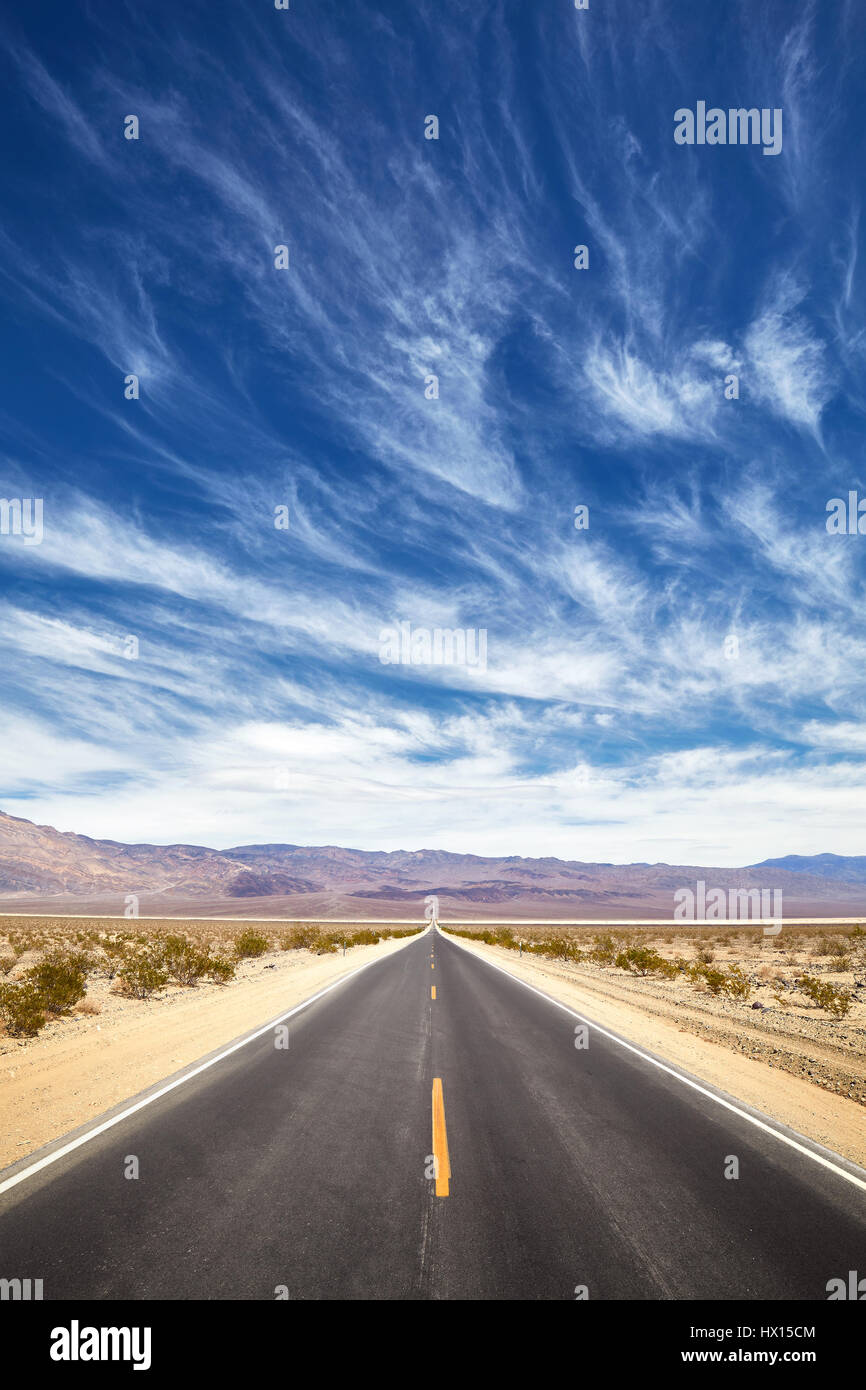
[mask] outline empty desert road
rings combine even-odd
[[[576,1018],[436,931],[428,931],[295,1013],[287,1022],[289,1047],[279,1047],[273,1029],[0,1195],[0,1277],[43,1279],[44,1299],[275,1299],[393,1299],[572,1300],[581,1287],[597,1299],[827,1299],[826,1282],[866,1268],[866,1189],[838,1173],[770,1133],[591,1026],[587,1048],[576,1048]],[[724,1177],[732,1156],[739,1161],[739,1178]],[[434,1130],[440,1178],[433,1177]],[[841,1165],[863,1183],[866,1173]]]

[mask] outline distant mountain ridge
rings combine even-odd
[[[866,908],[866,856],[790,856],[740,868],[596,862],[518,856],[488,857],[437,850],[366,851],[330,845],[262,844],[217,850],[195,845],[127,844],[60,831],[0,812],[0,896],[13,911],[17,902],[63,905],[83,901],[118,905],[129,893],[147,900],[149,912],[183,905],[250,914],[255,906],[294,915],[381,914],[388,910],[422,916],[424,896],[434,892],[446,906],[482,909],[490,915],[500,906],[521,914],[587,915],[595,908],[610,916],[617,913],[673,916],[673,893],[700,881],[726,889],[779,888],[788,902],[829,904],[850,916]]]
[[[810,874],[840,882],[859,883],[866,883],[866,856],[840,856],[829,852],[811,856],[790,855],[774,859],[769,859],[753,867],[757,869],[778,868],[792,872]]]

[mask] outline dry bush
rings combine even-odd
[[[161,945],[162,964],[172,978],[178,983],[185,986],[194,986],[208,970],[209,960],[208,954],[201,951],[197,945],[184,936],[171,934],[164,938]]]
[[[73,1012],[82,1015],[93,1016],[101,1014],[102,1010],[102,1006],[99,1001],[85,997],[74,1006]]]
[[[224,985],[236,977],[236,963],[226,956],[216,955],[210,955],[207,974],[218,984]]]
[[[92,969],[92,962],[89,956],[82,952],[56,947],[39,962],[25,972],[25,980],[33,985],[38,992],[47,1013],[66,1014],[85,995],[87,972]]]
[[[152,950],[130,950],[121,963],[120,972],[119,992],[125,993],[134,998],[144,999],[165,986],[169,978],[168,972],[163,963],[161,952]]]
[[[712,965],[696,964],[692,967],[692,977],[694,981],[702,981],[713,995],[725,994],[735,998],[748,999],[751,987],[743,971],[736,965],[730,967],[726,972]]]
[[[238,959],[259,957],[267,952],[271,946],[268,938],[252,928],[248,928],[241,932],[234,943],[234,951]]]
[[[617,952],[616,944],[612,935],[608,934],[594,935],[594,948],[590,953],[590,958],[600,965],[611,965],[615,963]]]
[[[825,981],[821,981],[812,976],[802,975],[797,979],[797,985],[818,1007],[830,1013],[837,1018],[845,1017],[853,1004],[853,997],[850,991],[840,989]]]
[[[280,946],[282,950],[287,951],[303,949],[311,950],[315,949],[319,934],[318,929],[309,924],[300,924],[291,928],[280,937]]]
[[[17,984],[5,984],[0,987],[0,1017],[8,1035],[15,1037],[25,1037],[36,1036],[46,1021],[46,1012],[43,1000],[36,986],[31,983],[24,982]]]
[[[845,957],[850,949],[849,942],[837,936],[828,939],[825,943],[825,954],[830,957],[837,958]]]
[[[618,954],[615,961],[616,967],[646,978],[650,973],[669,977],[678,973],[676,967],[666,960],[650,947],[642,946],[633,946]]]

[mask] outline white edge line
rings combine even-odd
[[[361,972],[380,962],[388,956],[369,961],[349,972],[280,1016],[274,1018],[265,1025],[244,1037],[219,1053],[116,1115],[99,1124],[6,1180],[0,1184],[0,1195],[37,1173],[216,1064],[254,1040],[269,1032],[280,1023],[296,1014]],[[422,930],[414,940],[426,933]],[[410,945],[411,938],[402,944]]]
[[[752,1114],[720,1096],[671,1066],[608,1030],[514,974],[506,968],[476,953],[456,939],[455,944],[493,968],[499,971],[599,1033],[735,1114],[864,1191],[866,1191],[866,1181],[849,1172]]]

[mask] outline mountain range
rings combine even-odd
[[[60,831],[0,812],[0,902],[9,912],[57,912],[123,914],[127,895],[136,895],[141,915],[421,918],[426,894],[437,894],[443,918],[491,917],[563,919],[673,916],[675,891],[701,882],[727,890],[763,888],[782,892],[785,916],[854,916],[866,911],[866,856],[787,856],[740,868],[638,863],[602,863],[554,858],[486,857],[435,850],[365,851],[340,847],[285,844],[248,845],[222,850],[193,845],[133,845]]]

